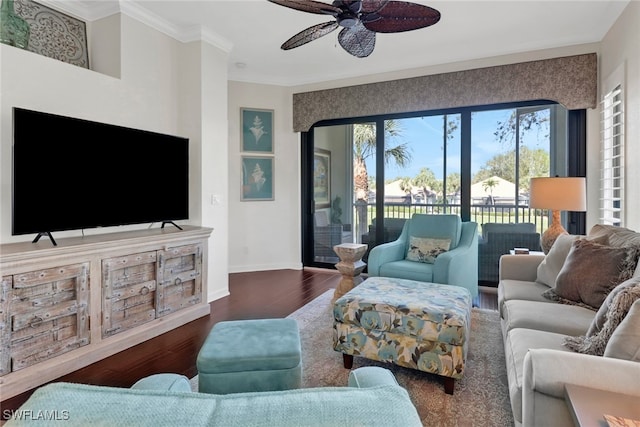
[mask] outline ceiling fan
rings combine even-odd
[[[281,45],[281,49],[288,50],[301,46],[330,33],[339,27],[343,27],[338,36],[339,43],[351,55],[361,58],[369,56],[373,52],[375,45],[375,33],[391,33],[408,31],[430,26],[440,21],[440,13],[436,10],[427,6],[403,1],[387,0],[336,0],[329,4],[311,0],[267,0],[273,3],[294,9],[310,13],[333,16],[336,20],[315,25],[308,28],[295,35]]]

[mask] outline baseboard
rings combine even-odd
[[[305,266],[302,268],[306,271],[309,271],[323,273],[331,273],[340,274],[338,270],[329,268],[315,267]]]
[[[207,302],[210,303],[214,301],[230,295],[230,293],[227,288],[223,290],[220,290],[216,292],[210,293],[207,296]]]
[[[281,264],[267,264],[249,265],[245,265],[229,266],[229,273],[240,273],[260,271],[281,270],[302,270],[303,268],[302,263],[285,263]]]

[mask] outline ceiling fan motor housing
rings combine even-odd
[[[345,12],[337,16],[337,21],[340,26],[346,28],[350,28],[356,25],[358,21],[358,18],[356,14],[349,12]]]
[[[353,1],[335,0],[332,5],[339,8],[343,11],[337,15],[336,18],[337,21],[340,26],[346,28],[351,28],[355,26],[360,18],[360,13],[362,9],[362,1]]]

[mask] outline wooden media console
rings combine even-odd
[[[39,386],[210,313],[210,306],[207,302],[207,258],[208,240],[212,230],[207,228],[184,226],[182,231],[175,228],[152,229],[61,239],[56,247],[46,240],[36,243],[13,243],[0,245],[0,395],[3,400]]]

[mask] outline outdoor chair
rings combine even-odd
[[[380,243],[376,241],[376,219],[374,218],[368,228],[368,233],[362,235],[362,243],[369,245],[363,259],[366,263],[370,252],[377,244],[384,243],[396,240],[400,235],[407,219],[403,218],[384,218],[383,221],[384,226],[383,229],[383,239]]]
[[[515,248],[526,248],[532,251],[540,251],[540,234],[535,231],[535,224],[531,223],[487,223],[482,225],[482,235],[479,241],[478,248],[479,258],[478,262],[479,270],[479,280],[489,282],[498,283],[499,263],[501,255],[509,254]]]
[[[352,232],[344,230],[344,224],[331,224],[329,220],[328,210],[319,210],[314,213],[314,255],[317,257],[338,257],[333,248],[336,244],[337,245],[351,241]]]

